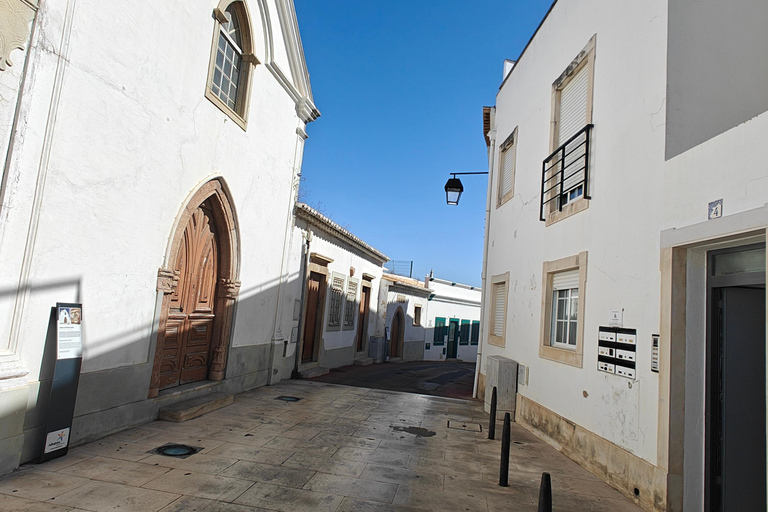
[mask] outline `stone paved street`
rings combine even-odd
[[[265,510],[293,512],[412,511],[535,511],[541,471],[552,473],[554,511],[640,511],[628,500],[519,426],[513,424],[509,488],[497,486],[500,440],[487,441],[487,416],[478,402],[305,381],[289,381],[238,395],[232,405],[184,423],[157,421],[72,449],[67,456],[37,466],[29,465],[0,479],[0,511],[65,511],[72,510],[138,512],[161,511],[241,512]],[[183,460],[148,453],[151,449],[172,442],[204,448],[200,452]],[[447,428],[448,421],[466,425],[482,424],[483,433]],[[274,399],[282,394],[303,398],[294,404]]]

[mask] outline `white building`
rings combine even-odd
[[[214,391],[236,392],[285,377],[280,360],[292,329],[293,297],[286,293],[293,211],[307,124],[318,117],[313,101],[293,4],[290,0],[186,0],[145,4],[134,1],[97,3],[81,0],[8,0],[0,3],[0,152],[4,156],[0,212],[0,473],[39,456],[42,447],[55,354],[55,338],[46,340],[52,308],[58,302],[82,303],[83,359],[70,445],[154,419],[160,406]]]
[[[478,391],[485,393],[494,385],[517,388],[517,421],[538,432],[565,453],[649,510],[674,511],[766,510],[766,421],[765,238],[768,225],[768,144],[767,34],[768,3],[750,0],[723,3],[714,0],[644,1],[558,0],[551,9],[500,87],[494,108],[485,109],[490,174],[483,279],[484,309]],[[503,356],[520,364],[517,381],[491,382],[486,378],[489,356]]]
[[[353,364],[371,364],[368,357],[369,333],[376,329],[379,288],[386,256],[312,208],[299,202],[296,207],[296,229],[293,237],[291,267],[300,269],[301,278],[296,280],[290,291],[295,298],[294,320],[303,319],[296,327],[286,362],[293,365],[304,377],[327,373],[328,369]],[[300,352],[293,357],[297,346]]]
[[[465,361],[475,361],[477,356],[481,311],[481,289],[471,286],[427,276],[424,284],[432,290],[428,301],[427,324],[424,352],[424,360],[434,360],[459,359]]]
[[[427,313],[428,301],[431,291],[419,280],[394,274],[384,273],[382,277],[379,292],[379,313],[377,319],[377,330],[376,335],[385,338],[384,355],[390,362],[419,361],[424,358],[425,322]]]

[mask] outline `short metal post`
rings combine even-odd
[[[549,473],[544,472],[542,475],[538,507],[538,512],[552,512],[552,499],[551,478]]]
[[[495,439],[496,420],[497,410],[497,389],[494,385],[492,392],[492,396],[490,408],[490,419],[489,428],[488,439],[492,440]]]
[[[510,448],[511,424],[511,420],[510,413],[505,413],[503,426],[502,441],[500,468],[499,486],[508,487],[509,460]]]

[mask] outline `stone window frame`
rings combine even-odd
[[[423,306],[419,304],[414,304],[413,326],[421,326],[421,321]]]
[[[509,285],[508,287],[510,272],[505,272],[507,273],[492,276],[490,290],[490,304],[492,305],[489,309],[489,327],[488,344],[505,349],[505,341],[507,326],[507,314],[509,302]],[[495,324],[495,299],[497,286],[502,284],[506,287],[506,294],[504,302],[504,306],[502,336],[493,335],[493,328]]]
[[[511,134],[507,138],[499,147],[499,156],[498,161],[499,163],[497,191],[497,202],[496,207],[498,208],[511,199],[514,195],[516,168],[516,158],[518,146],[518,127],[515,127]],[[512,173],[510,190],[505,194],[503,194],[504,171],[506,159],[509,155],[513,159],[512,166]]]
[[[208,73],[205,92],[205,97],[230,118],[243,130],[247,130],[249,108],[253,74],[255,67],[260,63],[254,53],[252,23],[247,4],[241,0],[220,0],[219,5],[213,10],[214,26]],[[218,48],[218,42],[222,25],[228,21],[226,10],[232,6],[236,12],[240,26],[242,44],[241,67],[235,109],[230,108],[226,103],[213,92],[212,87]]]
[[[576,255],[552,261],[543,262],[542,281],[542,305],[539,350],[539,356],[542,358],[581,368],[583,364],[583,355],[587,272],[588,251],[583,251]],[[551,345],[552,297],[553,293],[552,278],[557,273],[575,269],[579,271],[579,299],[577,315],[577,336],[575,348],[566,348]]]
[[[561,92],[574,76],[586,66],[587,70],[587,92],[586,119],[585,126],[593,123],[594,71],[595,62],[596,34],[594,34],[584,48],[552,84],[551,102],[550,140],[549,153],[553,152],[560,146],[559,135],[560,101]],[[580,198],[570,201],[559,211],[555,200],[550,203],[546,215],[545,226],[548,226],[582,211],[586,210],[589,206],[589,200],[582,194]]]

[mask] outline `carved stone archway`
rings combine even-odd
[[[163,348],[166,335],[167,322],[172,296],[179,282],[179,272],[173,268],[184,237],[184,232],[196,210],[204,203],[211,212],[218,231],[218,264],[214,308],[215,316],[212,332],[211,354],[207,379],[214,381],[223,380],[230,342],[233,311],[240,290],[239,274],[240,250],[237,218],[226,184],[221,177],[206,182],[190,197],[176,219],[163,267],[158,270],[157,290],[163,293],[160,317],[148,398],[156,398],[160,389],[160,368],[163,361]]]

